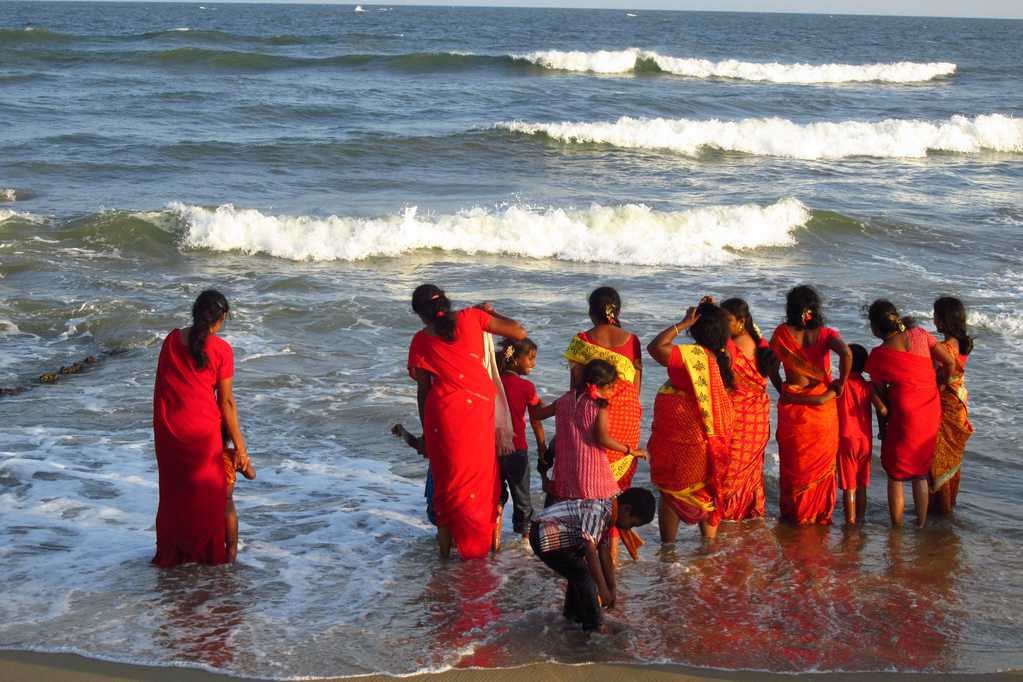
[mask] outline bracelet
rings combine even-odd
[[[673,328],[676,336],[680,334],[680,332],[677,324],[673,324]]]
[[[626,444],[627,449],[625,453],[626,456],[631,455],[632,450],[631,445]]]

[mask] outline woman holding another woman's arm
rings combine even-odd
[[[883,342],[871,351],[865,368],[889,410],[883,429],[881,461],[888,476],[888,499],[892,526],[902,525],[904,509],[903,482],[911,480],[918,528],[926,523],[929,499],[928,478],[934,457],[942,415],[942,410],[934,368],[939,367],[947,381],[955,381],[959,377],[958,365],[946,346],[938,343],[932,335],[917,326],[912,319],[901,317],[891,302],[879,298],[870,305],[868,312],[872,333]]]
[[[485,557],[491,547],[500,495],[495,436],[495,386],[484,365],[484,332],[518,340],[526,338],[526,330],[515,321],[498,314],[489,306],[453,310],[443,290],[432,284],[423,284],[413,292],[412,307],[425,326],[413,337],[409,350],[408,366],[410,374],[417,383],[419,411],[434,485],[433,498],[440,555],[447,558],[453,541],[463,559]]]

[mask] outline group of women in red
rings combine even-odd
[[[572,338],[565,353],[576,389],[587,366],[599,360],[615,378],[600,388],[602,434],[596,444],[605,451],[609,475],[620,491],[629,488],[639,459],[649,453],[651,481],[660,493],[658,517],[662,542],[674,542],[679,521],[698,525],[706,538],[713,538],[721,521],[759,518],[765,514],[764,455],[771,433],[769,382],[778,390],[779,506],[782,519],[799,524],[830,524],[839,485],[846,491],[846,517],[851,524],[861,521],[870,457],[870,405],[876,409],[893,526],[903,522],[903,481],[911,481],[919,526],[925,522],[929,505],[949,513],[955,505],[965,444],[971,433],[963,374],[973,343],[966,331],[966,313],[960,300],[946,296],[935,301],[934,318],[940,342],[882,299],[869,306],[870,329],[881,343],[854,366],[854,352],[824,320],[819,295],[809,286],[797,286],[787,294],[785,320],[764,340],[745,302],[737,297],[717,303],[708,297],[687,311],[684,319],[663,329],[645,349],[667,371],[667,380],[657,391],[647,451],[640,450],[642,349],[637,336],[621,328],[621,297],[609,286],[595,290],[588,301],[592,327]],[[156,376],[153,423],[160,488],[155,565],[170,566],[188,562],[214,564],[232,561],[237,550],[237,522],[230,496],[236,470],[254,477],[232,394],[233,357],[230,345],[216,335],[230,312],[224,295],[205,290],[194,303],[192,327],[172,331],[163,342]],[[430,462],[438,543],[444,557],[454,544],[462,558],[483,557],[492,549],[501,501],[501,474],[497,454],[498,385],[492,372],[493,346],[486,333],[506,338],[505,346],[526,339],[526,329],[487,305],[455,310],[441,288],[426,283],[415,290],[411,306],[424,325],[411,341],[407,366],[418,387],[418,407],[423,429],[422,447]],[[530,397],[533,417],[541,415],[540,402]],[[838,357],[839,377],[832,376],[831,354]],[[695,343],[675,343],[686,332]]]

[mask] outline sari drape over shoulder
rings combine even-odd
[[[608,401],[609,434],[612,438],[635,449],[640,445],[642,408],[635,383],[638,374],[637,363],[639,344],[636,336],[632,334],[626,344],[613,349],[596,344],[585,331],[574,336],[565,352],[564,357],[571,362],[583,365],[594,359],[603,360],[614,366],[618,374],[618,381],[610,388],[604,390],[604,396]],[[607,449],[607,455],[619,487],[623,490],[629,488],[637,466],[636,457]]]
[[[889,410],[885,434],[882,444],[881,460],[888,477],[894,480],[911,480],[923,478],[929,475],[935,452],[942,417],[941,402],[930,354],[896,350],[882,346],[872,349],[865,368],[873,382],[882,386],[887,385],[886,398]],[[917,327],[909,332],[927,334]]]
[[[735,420],[731,441],[728,463],[721,480],[721,517],[726,520],[738,520],[764,517],[765,497],[763,470],[764,454],[770,435],[770,400],[767,393],[767,379],[758,372],[755,359],[748,357],[729,341],[729,350],[733,361],[732,366],[736,386],[734,390],[729,391],[734,408]],[[761,347],[767,347],[766,341],[761,340]]]
[[[939,430],[934,459],[931,466],[931,493],[935,493],[948,485],[951,495],[951,500],[954,507],[959,489],[961,465],[966,444],[974,430],[968,414],[968,394],[964,380],[965,367],[967,358],[958,354],[958,344],[947,341],[943,342],[956,361],[960,377],[954,381],[942,386],[940,392],[942,418]]]
[[[778,424],[776,437],[779,448],[779,497],[780,515],[783,519],[800,524],[830,524],[837,497],[836,465],[839,442],[839,419],[836,401],[831,400],[821,405],[808,405],[778,402]],[[830,371],[808,354],[792,333],[788,326],[782,324],[773,333],[770,346],[785,366],[786,375],[801,374],[816,382],[804,388],[787,383],[781,388],[784,394],[813,396],[822,395],[829,390]],[[817,345],[821,344],[821,336],[827,330],[829,337],[838,333],[826,328],[819,333]]]
[[[420,330],[410,344],[408,365],[411,374],[420,368],[430,373],[433,382],[426,398],[424,413],[424,436],[434,484],[433,503],[438,526],[449,528],[460,556],[464,559],[480,558],[487,555],[491,546],[499,501],[499,483],[495,436],[495,386],[484,366],[484,333],[491,316],[482,310],[471,308],[457,312],[456,339],[450,342]]]
[[[689,525],[706,521],[716,526],[721,517],[719,502],[719,479],[726,466],[735,417],[732,402],[721,379],[716,359],[712,353],[697,345],[674,346],[669,359],[668,370],[669,380],[659,390],[655,401],[652,431],[647,446],[650,458],[651,480],[681,519]]]

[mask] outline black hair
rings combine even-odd
[[[864,372],[865,367],[868,357],[868,353],[865,347],[859,344],[848,344],[852,355],[852,364],[851,371],[860,374]]]
[[[617,499],[619,506],[623,505],[628,505],[632,513],[641,522],[637,525],[644,525],[648,524],[653,520],[656,509],[656,500],[653,494],[647,489],[640,487],[630,487],[620,494]]]
[[[199,369],[203,369],[209,364],[205,349],[207,339],[213,326],[225,316],[230,310],[227,298],[217,290],[205,290],[199,294],[192,307],[192,324],[188,340],[188,351]]]
[[[704,302],[697,307],[696,313],[699,317],[695,324],[691,327],[689,333],[696,343],[711,351],[715,355],[722,381],[727,388],[734,389],[734,378],[731,366],[731,357],[727,349],[727,344],[730,339],[729,323],[724,309],[712,303]]]
[[[869,306],[867,314],[872,329],[879,338],[885,338],[895,333],[903,332],[917,325],[913,318],[900,316],[894,304],[885,299],[877,299]]]
[[[433,284],[427,284],[419,285],[412,294],[412,308],[426,325],[432,325],[438,336],[450,342],[455,340],[455,320],[451,313],[451,303],[442,289]]]
[[[496,361],[497,367],[500,373],[505,373],[513,360],[537,351],[537,344],[527,337],[521,340],[504,339],[496,351]]]
[[[753,319],[747,302],[740,298],[731,298],[721,302],[720,307],[742,322],[745,330],[751,337],[755,345],[756,367],[761,376],[769,376],[780,363],[774,352],[770,348],[760,347],[761,339],[759,331]]]
[[[935,301],[933,306],[935,322],[939,332],[949,337],[956,338],[959,344],[959,353],[964,356],[968,356],[972,352],[974,345],[972,337],[967,334],[966,310],[961,300],[955,297],[943,296]]]
[[[599,388],[604,388],[612,385],[618,380],[618,373],[614,366],[607,362],[599,359],[595,359],[588,362],[583,368],[581,379],[581,383],[577,390],[581,391],[585,389],[588,384],[592,384]],[[602,407],[608,406],[608,400],[600,399],[596,402]]]
[[[620,327],[621,300],[617,291],[613,287],[606,286],[595,289],[588,298],[590,319],[597,323],[604,323]]]
[[[816,329],[824,326],[825,321],[821,311],[821,298],[815,289],[808,285],[800,285],[791,289],[786,295],[786,324],[798,329]],[[804,313],[808,315],[804,321]]]

